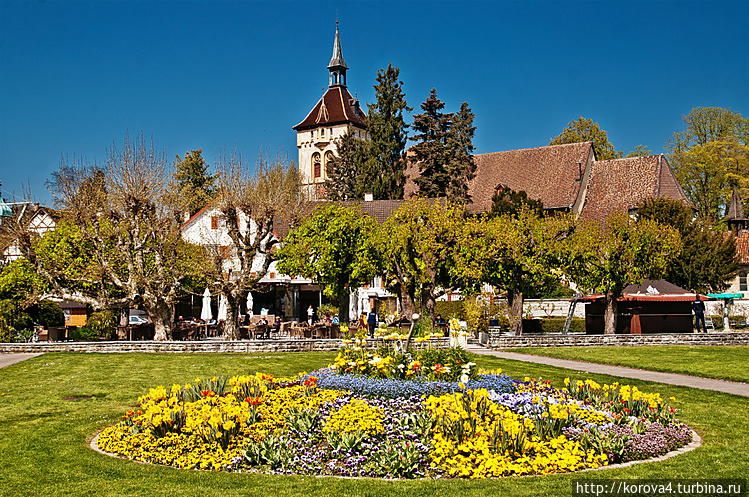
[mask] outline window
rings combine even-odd
[[[314,178],[318,178],[321,177],[321,157],[319,153],[315,153],[312,157],[313,175]]]
[[[211,229],[218,229],[218,224],[219,224],[218,220],[218,216],[211,216]]]
[[[325,135],[325,129],[323,128],[321,128],[320,133],[321,137],[324,137]]]
[[[330,171],[330,170],[332,166],[331,162],[333,161],[334,156],[332,152],[328,150],[325,154],[325,161],[324,165],[326,171]]]
[[[747,291],[748,286],[747,283],[747,274],[746,272],[742,272],[740,273],[739,274],[739,290],[742,291]]]

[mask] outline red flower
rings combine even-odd
[[[202,390],[201,392],[204,397],[213,397],[216,395],[213,391],[209,390]]]
[[[246,402],[253,406],[261,404],[263,402],[261,397],[249,397],[245,398],[245,402]]]

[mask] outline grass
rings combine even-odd
[[[736,381],[749,383],[749,370],[746,366],[749,362],[749,346],[644,346],[642,347],[562,347],[509,349],[508,351],[557,358],[623,366],[649,370]]]
[[[354,480],[300,476],[289,477],[191,471],[146,465],[105,456],[91,450],[88,444],[93,435],[104,427],[118,422],[124,411],[133,407],[138,397],[154,386],[189,382],[197,376],[229,375],[259,371],[287,375],[328,365],[334,353],[246,354],[90,354],[50,353],[0,370],[0,476],[0,495],[94,495],[173,496],[184,495],[231,496],[235,495],[290,496],[430,496],[435,495],[486,496],[490,495],[521,496],[571,495],[572,479],[619,478],[744,478],[749,460],[749,418],[743,414],[749,412],[749,399],[725,394],[637,381],[621,380],[647,391],[658,391],[665,396],[676,396],[682,419],[697,430],[705,440],[704,447],[664,462],[640,464],[632,467],[568,475],[487,480],[385,481],[370,479]],[[475,361],[484,367],[501,368],[516,378],[544,376],[559,387],[568,371],[563,369],[478,356]],[[610,382],[618,379],[601,375],[589,375],[598,382]]]

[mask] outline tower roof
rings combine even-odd
[[[292,128],[298,131],[331,125],[342,124],[350,124],[362,129],[366,129],[366,115],[360,107],[358,100],[351,96],[347,89],[341,86],[335,86],[328,89],[302,122]]]
[[[734,185],[732,193],[726,218],[727,221],[744,221],[746,220],[743,209],[739,192],[737,186]]]
[[[340,67],[347,69],[349,69],[345,62],[343,58],[339,32],[338,21],[336,21],[336,30],[334,43],[333,54],[331,59],[327,67],[329,69]]]

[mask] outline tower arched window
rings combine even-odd
[[[320,153],[316,153],[312,155],[312,160],[313,178],[317,178],[321,177],[322,173],[321,166],[321,157]]]
[[[330,169],[332,166],[332,161],[334,157],[333,152],[329,151],[328,150],[325,154],[324,159],[324,166],[326,170],[326,171],[330,171]]]

